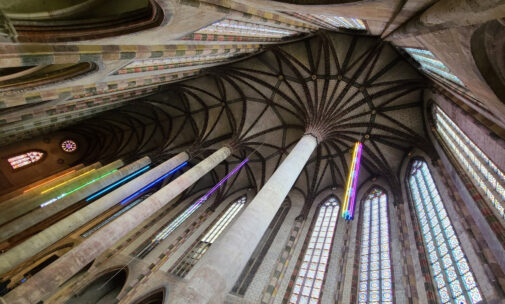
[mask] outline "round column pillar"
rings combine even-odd
[[[315,136],[306,133],[299,141],[251,202],[248,205],[244,211],[210,248],[195,267],[186,284],[181,284],[180,288],[169,294],[169,302],[179,304],[194,303],[192,304],[223,303],[226,294],[232,287],[282,203],[288,194],[318,143]]]

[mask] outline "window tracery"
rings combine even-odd
[[[63,151],[68,153],[75,152],[77,149],[77,145],[75,141],[70,139],[66,139],[68,140],[64,140],[61,144],[61,147]]]
[[[336,198],[332,197],[321,205],[310,238],[307,249],[305,251],[303,259],[295,281],[293,289],[288,303],[319,303],[321,291],[330,254],[331,246],[339,212],[339,206]]]
[[[233,203],[225,212],[200,239],[191,249],[177,265],[173,268],[172,273],[180,277],[184,277],[194,266],[198,262],[208,249],[217,239],[234,218],[244,206],[246,202],[246,197],[244,196]]]
[[[12,169],[18,169],[34,163],[40,161],[45,155],[45,153],[41,151],[30,151],[25,153],[21,154],[8,158],[8,161]]]
[[[266,25],[259,24],[253,23],[230,19],[226,19],[219,21],[212,24],[195,32],[197,34],[225,35],[238,36],[243,36],[263,38],[281,38],[298,34],[298,32]]]
[[[337,28],[343,28],[354,29],[365,30],[366,28],[364,22],[360,19],[353,18],[349,18],[337,16],[316,15],[312,15],[312,16],[325,22],[331,25],[332,27]]]
[[[393,290],[390,251],[389,223],[387,201],[387,196],[382,190],[375,188],[369,194],[363,204],[363,213],[361,231],[361,244],[359,280],[358,303],[385,303],[389,304],[393,303]]]
[[[314,14],[305,14],[294,12],[282,12],[284,13],[300,19],[304,20],[322,27],[336,30],[341,28],[357,30],[366,30],[366,26],[364,21],[360,19],[347,17],[335,16],[320,15]]]
[[[447,145],[457,161],[466,171],[475,184],[495,208],[502,218],[505,218],[505,175],[483,152],[477,145],[466,136],[462,131],[439,107],[434,107],[434,114],[437,132],[440,134],[442,139]]]
[[[414,160],[409,174],[408,181],[411,195],[415,208],[429,262],[434,285],[438,292],[439,299],[443,303],[480,303],[483,299],[469,265],[445,208],[426,162],[419,160]]]

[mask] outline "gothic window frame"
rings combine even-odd
[[[425,262],[427,267],[422,267],[423,277],[424,277],[428,300],[436,300],[441,303],[453,303],[456,301],[460,301],[461,297],[467,296],[464,303],[473,303],[467,301],[470,297],[470,291],[466,292],[463,276],[470,273],[473,278],[473,284],[475,285],[472,289],[477,289],[481,299],[478,303],[484,303],[485,300],[481,290],[466,254],[460,245],[461,241],[455,229],[451,218],[445,207],[446,204],[434,177],[432,168],[424,158],[417,156],[410,158],[405,175],[405,183],[414,232],[416,235],[416,241],[421,267]],[[416,161],[424,163],[433,182],[433,187],[437,192],[428,192],[432,206],[432,208],[426,207],[427,203],[420,197],[423,203],[423,211],[426,216],[420,216],[410,183],[410,179],[413,175],[412,172]],[[462,293],[454,298],[453,298],[450,284],[456,281],[460,282]],[[458,262],[466,260],[467,271],[461,274]],[[454,280],[449,281],[451,276],[446,270],[452,267],[455,269],[456,276]],[[440,290],[445,288],[448,296],[448,301],[443,302]],[[432,193],[439,194],[441,208],[437,207]],[[429,215],[430,209],[433,209],[437,222],[433,225]],[[450,240],[455,236],[456,241],[453,249],[451,249]],[[435,244],[439,241],[439,235],[444,241],[443,246]],[[446,258],[451,261],[450,266],[444,266]],[[425,243],[425,238],[428,238],[428,242],[432,241],[434,246]],[[428,225],[428,230],[423,230],[423,222]],[[431,263],[432,257],[436,257],[435,263]],[[421,196],[421,188],[417,185],[419,194]],[[438,225],[443,227],[439,229],[433,227]],[[425,184],[428,184],[425,177],[423,179]],[[430,253],[428,247],[434,248]],[[433,268],[432,264],[440,264]],[[435,278],[434,273],[441,279]],[[424,235],[429,234],[429,238]],[[439,218],[441,213],[442,219]],[[442,225],[446,225],[445,229]],[[456,258],[459,254],[460,258]],[[438,234],[435,233],[440,230]],[[437,285],[441,286],[439,289]],[[426,231],[430,233],[424,233]]]
[[[505,222],[505,174],[486,154],[449,116],[439,105],[433,105],[431,110],[435,131],[441,145],[446,153],[449,154],[459,167],[463,169],[475,188],[500,220],[502,224]]]
[[[250,200],[247,194],[243,194],[238,196],[229,203],[226,207],[198,237],[184,253],[173,265],[168,272],[178,277],[183,278],[189,273],[200,260],[201,258],[216,240],[222,235],[244,210]],[[217,226],[228,213],[233,208],[237,202],[241,201],[243,199],[244,200],[243,204],[227,223],[226,221],[223,228]],[[219,231],[215,237],[215,233],[210,233],[215,230]],[[210,243],[208,239],[212,240]]]
[[[360,301],[362,270],[362,261],[363,239],[363,228],[365,224],[364,221],[365,205],[369,200],[372,191],[377,190],[381,191],[386,198],[386,213],[388,220],[387,228],[389,256],[389,262],[391,299],[390,301],[383,301],[381,292],[379,292],[380,297],[378,301],[374,301],[373,303],[384,303],[391,304],[395,302],[395,282],[393,263],[393,258],[391,254],[392,246],[390,208],[390,196],[388,191],[383,187],[377,184],[372,184],[364,193],[360,201],[359,222],[358,222],[355,252],[355,265],[358,275],[357,277],[353,278],[353,288],[351,297],[356,296],[354,303],[369,303],[369,299],[368,294],[365,301]],[[370,268],[368,265],[367,270],[367,282],[370,282]],[[379,285],[379,290],[382,291],[383,287],[382,280],[382,272]],[[369,284],[367,284],[367,293],[369,293]],[[372,228],[370,224],[369,230],[370,232]],[[382,235],[380,233],[379,240]]]
[[[40,149],[30,149],[22,152],[14,153],[4,158],[8,166],[12,172],[19,172],[19,171],[39,164],[45,160],[49,154],[45,151]],[[37,152],[42,153],[42,156],[37,160],[23,166],[16,168],[14,168],[9,160],[9,159],[20,156],[31,152]]]
[[[300,274],[303,270],[302,266],[309,247],[310,242],[313,236],[317,222],[320,217],[321,207],[331,199],[335,199],[336,205],[338,208],[336,212],[333,233],[329,247],[326,265],[322,277],[319,278],[321,282],[319,293],[317,300],[312,302],[310,301],[314,285],[311,288],[307,303],[320,303],[324,293],[324,288],[327,276],[328,276],[328,268],[330,263],[333,246],[335,244],[336,232],[335,234],[339,222],[341,207],[341,202],[337,196],[333,194],[330,194],[325,197],[318,206],[313,215],[310,227],[305,237],[305,240],[297,261],[297,266],[291,277],[291,283],[286,292],[285,299],[286,303],[292,303],[291,300],[295,292]],[[300,292],[296,295],[302,295],[304,285],[307,280],[306,274],[303,274],[302,283],[299,290]],[[300,301],[301,297],[298,296],[295,303],[301,303]],[[317,279],[317,270],[313,277]],[[307,264],[307,274],[310,267]],[[318,262],[320,265],[322,254]],[[323,249],[325,244],[323,243]],[[329,230],[325,232],[328,233]]]
[[[278,27],[273,24],[264,24],[225,17],[225,18],[219,20],[201,28],[181,39],[186,40],[190,39],[195,40],[195,36],[220,36],[241,37],[249,41],[273,41],[289,39],[296,37],[303,33],[302,31],[291,29],[286,29],[282,27]]]

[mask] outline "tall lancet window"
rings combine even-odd
[[[316,223],[315,221],[310,238],[290,297],[290,303],[309,303],[314,304],[319,302],[321,291],[330,254],[331,246],[339,212],[339,206],[336,198],[331,197],[319,207]]]
[[[361,231],[361,243],[358,303],[393,303],[392,275],[391,268],[390,249],[389,226],[387,199],[387,195],[381,190],[376,188],[371,191],[364,202],[362,206],[363,211]]]
[[[435,107],[434,112],[437,132],[438,132],[452,154],[457,161],[467,172],[476,186],[491,203],[503,219],[505,217],[505,174],[473,143],[439,107]]]
[[[224,19],[201,29],[196,32],[198,34],[221,35],[242,36],[272,38],[281,38],[298,34],[299,33],[295,31],[287,30],[283,28],[260,24],[253,23],[230,19]]]
[[[479,303],[483,300],[468,262],[462,249],[457,235],[449,218],[436,186],[426,163],[420,160],[415,160],[412,165],[408,181],[412,197],[427,253],[433,280],[441,302],[446,303]]]
[[[246,197],[244,196],[235,201],[231,206],[230,205],[224,213],[199,240],[173,268],[172,273],[180,277],[184,277],[194,266],[198,262],[208,249],[217,239],[220,235],[244,206],[246,202]]]

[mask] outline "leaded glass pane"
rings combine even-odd
[[[363,210],[361,238],[361,245],[359,285],[360,287],[358,295],[359,303],[392,303],[393,299],[392,285],[390,265],[389,232],[387,206],[387,197],[385,193],[378,189],[374,189],[370,193],[363,204]]]
[[[224,19],[199,30],[194,33],[200,34],[223,35],[239,36],[243,36],[263,38],[281,38],[298,34],[298,32],[293,31],[278,27],[275,27],[267,25],[253,23],[230,19]]]
[[[476,284],[472,273],[454,230],[451,222],[447,215],[446,211],[427,165],[424,161],[416,160],[413,164],[408,180],[412,197],[418,217],[419,223],[423,232],[423,239],[430,263],[430,267],[433,275],[434,285],[437,290],[441,303],[447,303],[451,302],[458,303],[479,303],[482,299],[480,292]],[[430,214],[429,219],[430,225],[426,225],[426,214]],[[429,212],[436,209],[436,211]]]
[[[236,200],[212,226],[198,242],[173,269],[172,273],[178,276],[183,277],[187,274],[205,253],[212,244],[220,235],[244,206],[246,202],[246,197],[245,196]]]
[[[461,166],[465,169],[475,185],[494,208],[501,218],[505,218],[505,175],[461,130],[439,107],[435,107],[434,113],[435,117],[437,131],[440,135],[442,139],[450,149],[450,151]]]
[[[338,216],[339,206],[337,200],[332,197],[322,204],[319,210],[316,221],[313,228],[307,248],[304,254],[303,261],[298,272],[290,298],[290,303],[318,303],[330,251],[334,232]]]
[[[41,160],[44,155],[44,153],[39,151],[31,151],[12,157],[8,158],[8,161],[10,165],[13,169],[17,169],[23,167]]]

